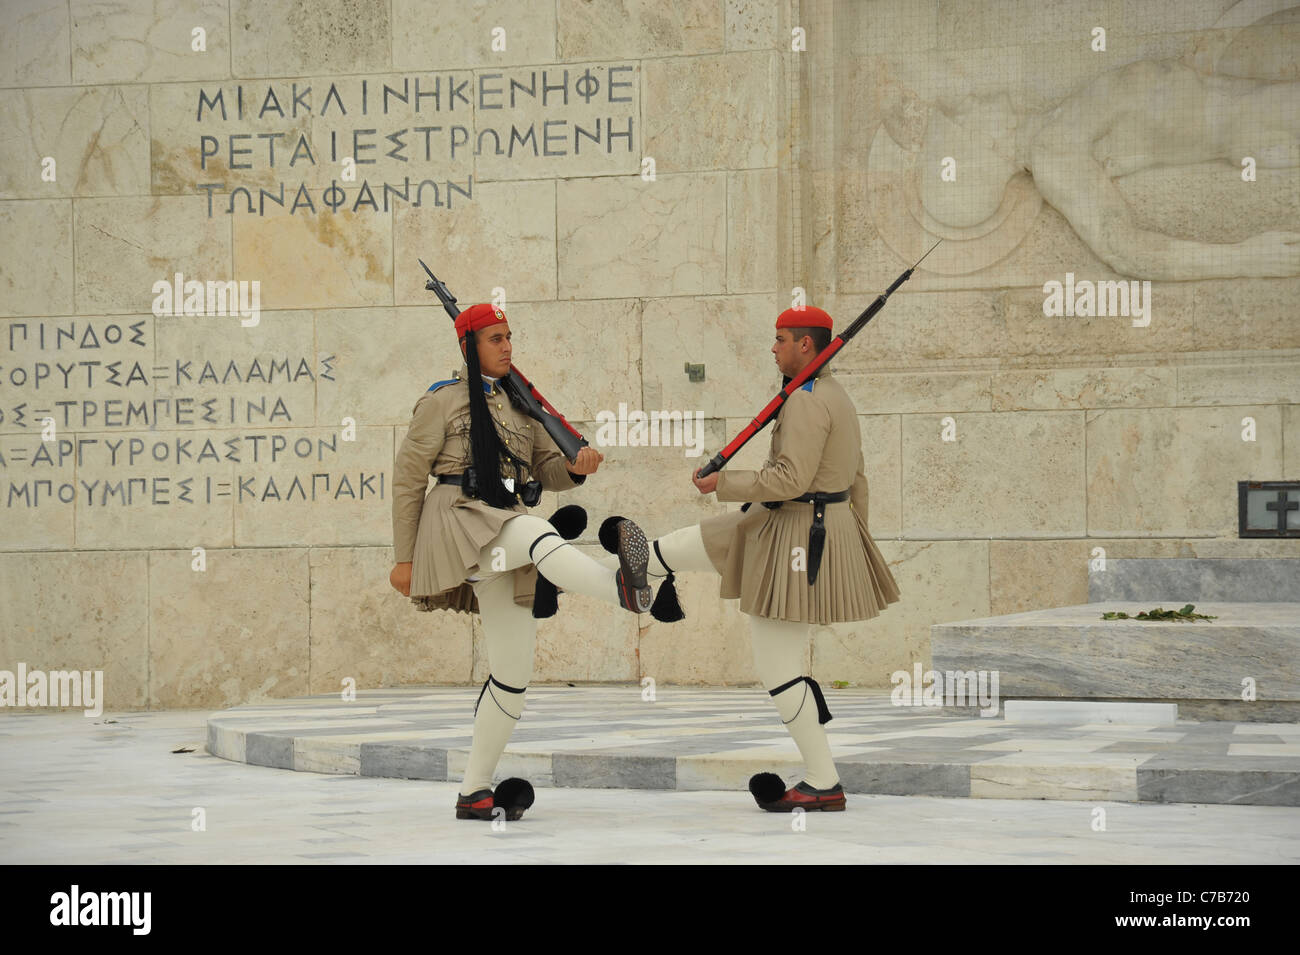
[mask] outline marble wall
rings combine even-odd
[[[871,492],[870,525],[904,596],[876,621],[815,629],[809,661],[818,679],[888,686],[890,671],[928,660],[930,623],[1086,601],[1089,557],[1295,556],[1295,542],[1236,541],[1236,481],[1300,475],[1300,262],[1262,233],[1300,232],[1300,121],[1274,94],[1299,78],[1296,8],[1285,4],[859,0],[484,0],[156,0],[14,0],[0,29],[0,669],[104,669],[106,707],[208,707],[358,686],[481,681],[487,670],[478,623],[465,615],[416,613],[391,587],[391,463],[417,397],[460,363],[447,318],[423,287],[422,257],[466,304],[498,295],[511,315],[517,363],[589,438],[601,411],[668,409],[704,415],[704,451],[716,452],[776,389],[768,352],[773,318],[799,288],[846,323],[938,237],[945,243],[835,363],[858,408]],[[689,620],[668,627],[573,596],[539,630],[537,681],[752,682],[745,621],[708,576],[684,574],[678,583]],[[684,448],[605,447],[602,471],[579,490],[543,501],[633,516],[655,535],[726,509],[695,493]],[[1231,77],[1245,116],[1216,158],[1193,139],[1171,155],[1116,119],[1158,105],[1168,75],[1218,110],[1214,77]],[[1120,315],[1045,315],[1045,282],[1150,280],[1148,324]],[[257,283],[257,308],[184,310],[184,281]],[[1096,120],[1115,128],[1098,177],[1067,134]],[[180,273],[182,295],[163,303],[154,285]],[[1254,181],[1243,181],[1238,150],[1259,152]],[[733,466],[759,466],[761,438]],[[690,382],[684,364],[705,364],[706,381]]]

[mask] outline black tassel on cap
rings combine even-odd
[[[506,490],[501,480],[501,459],[504,449],[486,402],[475,333],[469,329],[464,338],[468,378],[470,418],[470,446],[471,458],[478,485],[478,497],[492,507],[510,510],[517,502],[517,498]]]

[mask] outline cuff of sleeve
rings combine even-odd
[[[718,480],[715,489],[715,495],[717,500],[721,502],[729,502],[737,499],[730,496],[729,479],[735,475],[725,470],[718,472]]]
[[[587,477],[585,474],[576,474],[566,469],[566,473],[568,476],[574,487],[584,484]]]

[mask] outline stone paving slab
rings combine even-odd
[[[230,762],[203,752],[207,714],[195,710],[105,714],[115,725],[68,713],[0,714],[0,863],[11,864],[597,864],[927,864],[1263,865],[1300,863],[1300,810],[1278,806],[1161,804],[1093,801],[973,799],[850,794],[845,813],[808,814],[796,830],[795,817],[765,813],[744,792],[631,789],[539,789],[537,802],[522,820],[499,827],[453,818],[457,783],[296,772]],[[195,808],[205,810],[205,829],[191,826]],[[950,772],[952,767],[920,766],[919,772]],[[858,765],[845,763],[840,766],[848,782]]]
[[[1300,806],[1300,739],[1293,724],[1178,721],[1175,725],[1023,724],[992,718],[947,715],[933,707],[895,707],[887,690],[827,690],[833,718],[826,729],[847,792],[923,796],[1217,803]],[[752,773],[772,770],[792,782],[800,779],[801,760],[766,694],[755,688],[695,689],[660,686],[654,702],[643,702],[639,685],[572,686],[531,686],[524,714],[498,768],[498,778],[522,774],[537,786],[692,791],[745,789]],[[458,782],[463,773],[471,741],[476,687],[366,691],[349,703],[334,694],[231,708],[207,718],[207,750],[218,757],[275,769]]]

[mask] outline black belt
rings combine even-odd
[[[764,507],[770,509],[778,509],[785,503],[830,503],[843,502],[850,499],[851,494],[849,490],[838,492],[811,492],[786,501],[761,502]]]
[[[464,479],[463,475],[456,475],[436,474],[437,483],[442,484],[447,484],[464,487]],[[506,493],[511,494],[517,501],[519,496],[517,492],[513,492],[506,488],[503,481],[502,486]]]
[[[543,488],[541,483],[535,478],[521,484],[522,478],[517,469],[514,481],[515,490],[511,490],[502,479],[502,489],[517,503],[522,503],[527,507],[536,507],[540,502]],[[435,474],[438,484],[448,484],[465,487],[465,476],[461,474]],[[477,494],[470,494],[471,497],[481,497]]]
[[[813,503],[813,521],[810,529],[808,551],[808,580],[810,586],[815,584],[824,548],[825,536],[824,516],[826,504],[846,501],[850,499],[850,489],[839,492],[811,492],[787,501],[761,502],[764,507],[771,510],[779,509],[784,503]],[[742,510],[748,510],[749,503],[742,506]]]

